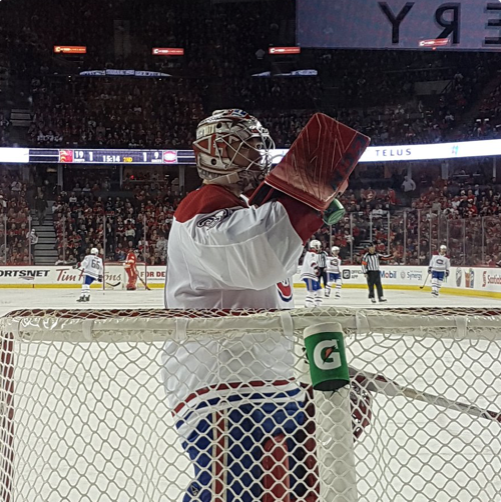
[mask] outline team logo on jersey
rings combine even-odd
[[[198,227],[203,228],[211,228],[215,226],[226,218],[231,214],[231,211],[227,209],[223,209],[216,212],[206,217],[201,219],[197,224]]]
[[[291,280],[286,280],[277,284],[278,292],[280,297],[282,301],[286,302],[290,302],[292,300],[293,294],[292,287],[290,281]]]

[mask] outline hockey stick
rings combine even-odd
[[[105,284],[109,286],[114,288],[119,286],[121,283],[120,281],[114,284],[109,282],[105,281]]]
[[[489,419],[501,423],[501,412],[496,412],[482,409],[476,406],[455,401],[428,393],[415,390],[409,387],[404,387],[391,380],[386,379],[384,376],[357,370],[355,368],[349,367],[350,377],[356,381],[359,385],[369,391],[381,393],[389,397],[401,396],[442,407],[476,417]]]
[[[420,286],[420,289],[423,289],[425,286],[427,282],[430,275],[430,273],[428,273],[422,286]]]
[[[138,275],[138,277],[141,282],[145,288],[145,289],[149,291],[152,289],[150,288],[149,288],[143,279]]]

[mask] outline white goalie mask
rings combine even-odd
[[[272,166],[270,152],[274,147],[274,143],[269,134],[268,130],[253,116],[242,110],[237,109],[215,110],[212,115],[199,123],[196,133],[196,139],[193,144],[199,176],[208,183],[227,184],[239,184],[243,192],[256,188]]]
[[[321,242],[317,240],[312,240],[309,245],[309,249],[314,249],[312,250],[320,251],[321,247]]]

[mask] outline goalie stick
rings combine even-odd
[[[121,281],[120,281],[116,283],[111,283],[107,281],[104,281],[104,284],[114,288],[117,287],[121,284]],[[72,268],[81,272],[83,272],[83,269],[82,269],[77,266],[73,266]],[[99,279],[97,279],[97,282],[103,282],[103,280],[99,281]]]
[[[484,410],[474,405],[464,403],[452,400],[425,392],[416,390],[410,387],[405,387],[400,385],[394,381],[390,380],[383,376],[349,367],[350,377],[357,382],[360,387],[362,387],[368,391],[380,393],[392,397],[401,396],[427,403],[470,415],[475,417],[488,419],[501,423],[501,412],[497,412],[488,410]]]
[[[138,277],[141,282],[145,288],[145,289],[149,291],[152,289],[148,287],[145,281],[141,278],[139,274],[138,273]]]

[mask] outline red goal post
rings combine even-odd
[[[378,501],[489,501],[501,498],[501,362],[501,309],[351,309],[317,308],[281,312],[255,311],[83,310],[19,310],[0,318],[2,377],[0,409],[0,502],[80,500],[106,501],[117,500],[180,500],[193,481],[193,465],[183,449],[166,397],[166,381],[185,383],[166,369],[164,348],[167,341],[181,348],[192,342],[228,349],[234,358],[221,358],[219,368],[245,367],[248,347],[261,346],[270,352],[285,339],[290,342],[290,375],[306,389],[310,388],[309,369],[303,351],[303,330],[329,321],[341,324],[352,383],[334,394],[308,390],[313,399],[303,433],[312,440],[314,462],[306,465],[316,483],[308,488],[318,501],[341,502]],[[263,495],[273,496],[278,485],[285,498],[293,493],[288,475],[265,487]],[[199,361],[209,372],[214,370],[205,360]]]

